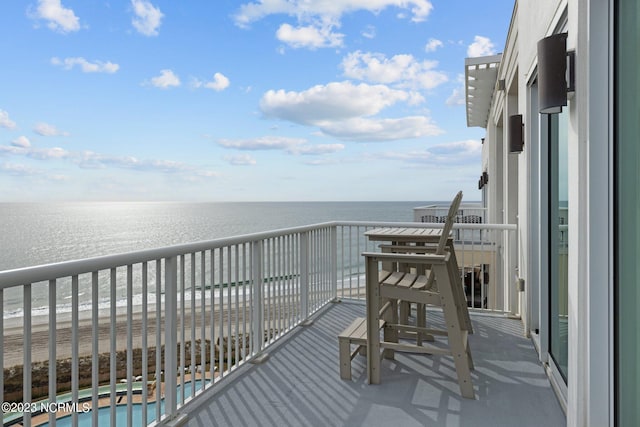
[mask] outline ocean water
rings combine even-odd
[[[77,259],[128,252],[179,244],[337,220],[380,221],[396,221],[405,222],[413,220],[413,208],[435,202],[282,202],[208,203],[122,202],[114,203],[98,202],[76,203],[0,203],[0,271]],[[5,291],[4,317],[21,317],[21,293],[11,289]],[[34,287],[34,311],[46,306],[46,293],[40,297]],[[69,299],[68,291],[62,289],[59,296],[62,300]],[[86,290],[81,289],[82,296],[86,296]]]
[[[0,271],[30,266],[166,246],[337,220],[380,221],[413,221],[413,208],[434,202],[301,202],[205,203],[124,202],[114,203],[97,202],[88,203],[0,203]]]

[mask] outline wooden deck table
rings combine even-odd
[[[370,230],[364,233],[370,241],[384,241],[395,242],[398,244],[438,243],[442,233],[442,229],[438,228],[425,228],[403,227],[384,227]]]

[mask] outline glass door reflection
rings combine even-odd
[[[568,259],[569,255],[568,234],[569,215],[568,190],[568,112],[566,107],[562,113],[549,115],[549,234],[550,274],[549,281],[550,325],[551,329],[549,346],[551,355],[566,383],[568,367]]]

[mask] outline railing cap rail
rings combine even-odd
[[[380,227],[404,227],[427,228],[443,228],[445,223],[433,223],[411,222],[390,222],[368,221],[337,221],[333,224],[340,226],[355,226]],[[453,223],[453,229],[471,229],[494,230],[513,231],[517,230],[517,224],[508,224],[466,223]]]

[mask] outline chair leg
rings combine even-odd
[[[388,301],[392,302],[391,303],[391,308],[384,313],[383,318],[387,324],[398,324],[398,301],[393,299]],[[397,328],[391,328],[384,326],[383,333],[384,341],[389,342],[393,342],[397,343],[399,338],[399,334]],[[383,359],[393,360],[395,355],[395,350],[386,347],[383,351]],[[383,301],[381,305],[385,305]]]
[[[401,301],[399,310],[400,308],[399,323],[407,326],[409,317],[410,309],[410,303],[406,301]]]
[[[339,349],[340,371],[340,375],[341,379],[346,380],[351,380],[351,354],[350,343],[348,339],[339,339]]]
[[[473,329],[468,309],[466,305],[466,299],[462,282],[459,274],[458,273],[458,265],[454,248],[450,249],[451,258],[448,264],[449,272],[449,277],[453,278],[452,281],[452,289],[456,296],[456,300],[460,302],[464,307],[459,307],[459,314],[465,330],[466,330],[471,334],[473,334]]]
[[[421,303],[416,303],[416,326],[424,328],[426,325],[426,312],[425,305]],[[425,338],[424,334],[418,331],[417,336],[417,340],[416,344],[421,346],[424,338]]]
[[[434,268],[438,282],[439,290],[443,297],[443,313],[447,327],[448,343],[453,357],[462,397],[472,399],[476,398],[470,372],[471,366],[467,343],[466,333],[463,334],[459,313],[460,308],[456,305],[454,293],[452,286],[455,286],[455,280],[450,280],[449,269],[444,265],[434,265]]]
[[[380,384],[380,349],[379,326],[379,300],[380,295],[378,281],[378,264],[375,259],[367,257],[365,266],[366,288],[367,349],[367,378],[369,384]]]

